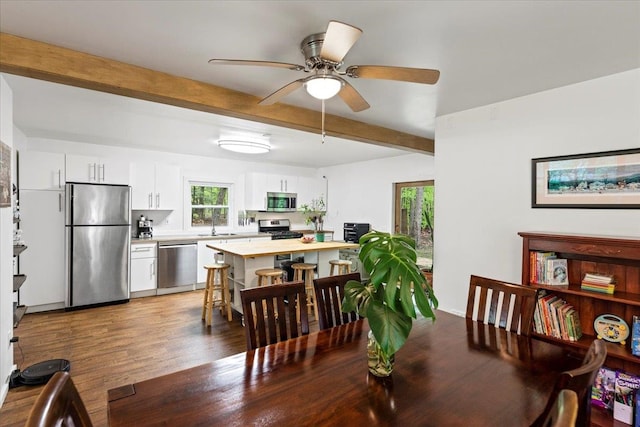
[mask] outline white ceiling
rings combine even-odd
[[[264,97],[291,81],[305,76],[301,73],[277,68],[211,65],[206,62],[213,57],[304,63],[298,46],[306,35],[324,31],[329,20],[338,20],[362,28],[363,35],[345,58],[345,65],[389,65],[439,69],[442,75],[436,86],[380,80],[350,80],[372,107],[355,114],[337,97],[326,102],[327,113],[434,139],[435,117],[640,67],[640,1],[195,1],[46,1],[0,0],[0,31]],[[291,130],[13,76],[4,75],[15,93],[14,121],[29,136],[50,137],[84,142],[134,146],[210,156],[228,156],[206,140],[217,137],[221,127],[246,129],[270,134],[275,149],[267,155],[250,159],[315,167],[402,154],[406,152],[329,137],[323,145],[319,135]],[[283,98],[282,102],[319,111],[320,104],[301,89]]]

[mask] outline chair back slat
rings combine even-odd
[[[348,281],[353,280],[358,281],[362,280],[359,272],[332,276],[322,278],[314,279],[314,288],[318,310],[318,325],[320,330],[331,328],[340,325],[345,324],[358,319],[360,317],[354,312],[346,313],[342,313],[342,301],[344,297],[344,287]]]
[[[309,333],[308,317],[306,307],[306,295],[304,283],[300,281],[245,289],[240,292],[244,316],[246,341],[248,350],[307,334]]]
[[[471,275],[467,302],[466,317],[479,322],[492,325],[525,335],[530,335],[535,307],[537,290],[534,288],[477,276]]]

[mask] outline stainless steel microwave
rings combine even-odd
[[[273,212],[289,212],[297,210],[297,193],[267,192],[267,203],[266,210]]]

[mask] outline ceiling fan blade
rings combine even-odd
[[[340,63],[351,48],[356,42],[362,34],[362,30],[356,27],[337,21],[330,21],[327,28],[321,50],[320,55],[322,58],[336,63]]]
[[[256,60],[247,60],[225,59],[211,59],[207,62],[211,64],[232,65],[242,65],[263,66],[276,67],[280,68],[284,68],[296,71],[301,71],[305,70],[305,67],[297,64],[286,63],[280,62],[264,61]]]
[[[363,111],[369,108],[370,106],[367,102],[352,85],[345,81],[342,88],[339,93],[340,98],[355,112]]]
[[[292,82],[288,84],[277,90],[268,96],[262,99],[258,104],[263,105],[270,105],[275,103],[285,96],[291,93],[297,89],[301,87],[306,79],[300,79]]]
[[[426,84],[434,84],[438,81],[440,73],[438,70],[414,68],[386,66],[362,65],[356,65],[347,67],[346,74],[351,77],[375,79],[381,79],[402,81]]]

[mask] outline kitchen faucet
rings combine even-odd
[[[212,213],[212,221],[211,236],[215,236],[216,234],[215,223],[216,215]]]

